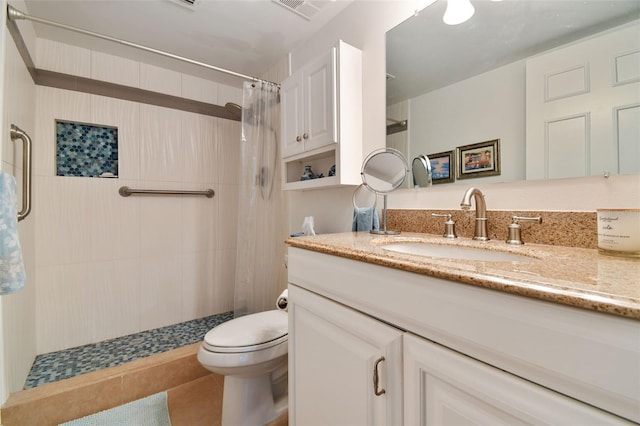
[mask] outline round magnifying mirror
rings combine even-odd
[[[362,175],[363,183],[374,192],[384,194],[391,192],[401,186],[405,181],[407,174],[407,163],[401,152],[391,148],[374,151],[365,160],[362,167]]]
[[[427,187],[431,186],[432,182],[432,174],[430,161],[427,156],[423,155],[419,155],[413,159],[412,164],[412,171],[414,187]]]
[[[383,194],[384,203],[383,212],[383,229],[369,231],[374,234],[393,235],[397,234],[400,232],[387,230],[387,194],[401,186],[404,182],[408,172],[408,168],[406,160],[400,151],[390,148],[385,148],[373,152],[367,157],[363,163],[361,174],[364,185],[376,193]]]

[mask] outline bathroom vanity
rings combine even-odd
[[[397,237],[382,237],[364,233],[347,233],[290,239],[288,259],[289,283],[289,424],[409,425],[486,424],[624,424],[640,421],[640,333],[639,260],[604,257],[595,250],[535,245],[507,247],[500,241],[476,242],[464,239],[451,242],[433,235],[404,233]],[[388,242],[456,246],[519,255],[525,260],[501,261],[422,256],[391,251],[384,247]]]

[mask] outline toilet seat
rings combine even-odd
[[[259,351],[276,346],[288,340],[288,317],[286,311],[272,310],[239,317],[219,325],[208,332],[204,337],[203,348],[210,352],[223,353],[239,353]]]

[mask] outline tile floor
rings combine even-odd
[[[217,325],[233,318],[233,311],[133,334],[96,343],[45,354],[37,356],[25,383],[24,389],[28,389],[87,373],[114,366],[199,342],[210,329]]]

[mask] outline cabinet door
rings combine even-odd
[[[281,96],[281,107],[282,155],[283,158],[300,153],[304,151],[304,143],[302,138],[304,122],[303,105],[303,93],[302,72],[297,72],[282,82],[280,94]]]
[[[402,424],[402,333],[396,329],[365,315],[290,284],[289,289],[289,425],[365,425]],[[374,374],[378,374],[379,382],[374,386]]]
[[[407,333],[404,340],[405,421],[407,425],[497,425],[549,424],[588,425],[629,424],[625,420],[563,395],[537,385],[427,340]]]
[[[336,69],[336,47],[332,49],[305,66],[303,70],[303,89],[305,122],[303,136],[306,151],[325,146],[337,142],[337,119]]]

